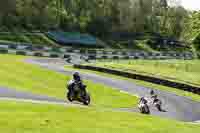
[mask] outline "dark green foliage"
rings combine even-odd
[[[182,32],[182,22],[187,13],[184,9],[177,6],[172,8],[168,6],[167,0],[113,0],[48,0],[8,0],[0,2],[0,30],[14,30],[16,31],[25,29],[28,30],[38,30],[42,31],[62,29],[66,31],[75,31],[88,32],[93,34],[99,37],[104,38],[110,32],[117,31],[140,32],[157,32],[168,35],[173,35],[178,38]]]
[[[96,54],[96,50],[88,50],[88,53],[92,54]]]
[[[3,54],[7,54],[8,52],[8,50],[3,48],[0,48],[0,53]]]
[[[58,58],[60,56],[57,54],[50,54],[50,57],[53,58]]]
[[[117,41],[109,40],[108,37],[110,33],[118,32],[139,33],[156,33],[163,36],[170,37],[175,39],[189,42],[188,44],[192,42],[199,32],[200,19],[198,12],[190,12],[178,5],[170,7],[167,0],[7,0],[0,2],[0,31],[12,31],[17,34],[7,35],[0,34],[0,40],[3,40],[15,42],[21,42],[31,44],[49,44],[55,46],[54,43],[49,40],[44,36],[40,35],[27,35],[19,34],[19,31],[54,31],[63,30],[69,32],[73,32],[90,33],[105,41],[110,48],[123,49],[132,49],[143,50],[143,47],[137,45],[137,39],[134,37],[125,41]],[[163,46],[163,42],[158,43],[150,38],[138,38],[144,40],[148,39],[147,44],[149,45],[148,50],[152,49],[157,51],[162,50],[171,50],[171,48]],[[198,43],[195,42],[195,47],[198,47]]]
[[[16,51],[16,54],[19,55],[26,55],[26,52],[24,51]]]
[[[37,53],[34,53],[34,56],[42,57],[43,55],[43,54],[39,52],[35,52]]]
[[[119,56],[113,56],[113,59],[119,59]]]
[[[86,53],[86,49],[80,49],[80,53],[82,54]]]
[[[124,56],[123,59],[130,59],[130,57],[128,56]]]
[[[61,52],[60,49],[61,48],[55,47],[51,50],[54,52],[59,52],[57,53]]]
[[[200,33],[199,33],[194,40],[193,43],[197,51],[198,50],[199,52],[200,48]],[[199,26],[199,28],[200,28],[200,27]]]

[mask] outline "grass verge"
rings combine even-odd
[[[1,110],[0,111],[0,126],[1,132],[6,133],[67,133],[65,132],[74,133],[147,133],[145,132],[152,133],[191,133],[198,132],[200,129],[199,125],[185,123],[181,122],[177,122],[172,120],[162,119],[155,117],[147,116],[135,113],[118,112],[114,111],[96,110],[91,108],[89,109],[58,106],[56,105],[43,105],[24,103],[9,102],[1,101],[0,106]]]

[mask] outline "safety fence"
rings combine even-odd
[[[194,56],[192,52],[178,52],[174,51],[164,52],[153,52],[155,53],[142,51],[126,50],[127,51],[123,50],[119,51],[120,50],[112,50],[86,49],[78,49],[59,47],[47,47],[41,46],[21,45],[1,45],[0,43],[0,53],[7,53],[25,55],[34,56],[62,58],[71,56],[71,54],[78,54],[82,56],[83,56],[89,60],[104,59],[183,59],[187,60],[194,59]]]

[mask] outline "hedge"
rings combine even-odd
[[[8,52],[8,50],[3,48],[0,48],[0,53],[3,54],[7,54]]]
[[[123,59],[130,59],[130,57],[128,56],[124,56]]]
[[[43,54],[39,52],[35,52],[37,53],[34,53],[34,56],[42,57],[43,55]]]
[[[24,51],[16,51],[16,55],[26,55],[26,52]]]
[[[119,59],[119,56],[113,56],[113,59]]]
[[[61,52],[60,48],[58,48],[54,47],[54,49],[53,47],[51,51],[56,52]]]
[[[50,57],[53,58],[58,58],[60,56],[57,54],[50,54]]]

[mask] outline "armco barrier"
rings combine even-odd
[[[75,68],[83,69],[92,70],[96,71],[101,72],[112,74],[125,77],[129,78],[134,79],[145,81],[157,84],[169,87],[171,87],[186,91],[194,93],[200,95],[200,87],[198,87],[182,83],[174,82],[175,81],[170,81],[165,79],[161,79],[156,77],[147,76],[138,74],[125,72],[117,70],[113,70],[111,69],[98,67],[82,65],[74,65]]]

